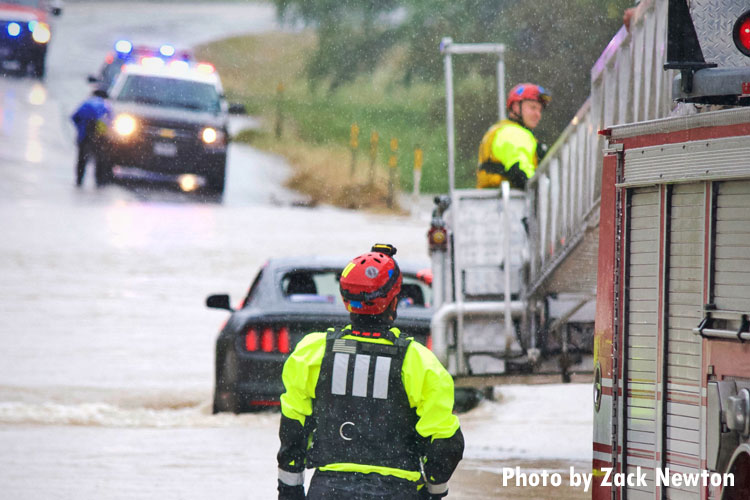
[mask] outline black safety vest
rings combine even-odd
[[[313,404],[314,427],[312,445],[307,454],[307,467],[319,467],[335,463],[353,463],[388,467],[412,471],[420,471],[419,458],[422,454],[424,439],[420,437],[415,428],[418,418],[415,409],[411,408],[401,378],[403,360],[411,339],[395,336],[391,331],[362,334],[369,337],[378,336],[393,341],[393,346],[340,338],[359,333],[348,330],[337,330],[328,332]]]

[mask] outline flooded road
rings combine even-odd
[[[81,189],[74,188],[73,172],[75,153],[70,113],[90,91],[84,78],[96,71],[117,37],[189,45],[235,33],[279,29],[269,4],[66,2],[64,14],[57,22],[45,82],[10,76],[0,77],[0,217],[0,453],[0,497],[14,499],[80,499],[185,498],[267,499],[275,497],[278,414],[210,415],[215,337],[228,314],[203,306],[206,295],[227,291],[235,302],[245,293],[258,268],[271,256],[310,254],[355,255],[377,241],[392,242],[405,260],[426,260],[427,210],[412,217],[371,215],[325,207],[312,209],[295,206],[300,197],[282,187],[289,170],[281,159],[237,144],[230,147],[226,196],[221,203],[169,190],[132,189],[116,185],[97,190],[89,177]],[[582,498],[562,488],[550,492],[501,488],[502,466],[567,470],[570,465],[586,469],[591,453],[591,391],[587,385],[531,387],[507,386],[497,402],[487,402],[461,418],[467,441],[466,458],[457,471],[449,498]]]

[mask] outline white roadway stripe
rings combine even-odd
[[[355,362],[353,380],[352,395],[356,397],[367,397],[368,379],[369,368],[371,357],[370,355],[357,354],[355,357]]]
[[[432,483],[427,482],[426,485],[428,492],[433,495],[438,495],[446,493],[448,490],[448,483],[430,484]]]
[[[331,393],[337,395],[345,395],[346,393],[349,359],[349,354],[337,352],[335,354],[333,366],[331,388]]]
[[[387,399],[388,395],[388,388],[391,358],[387,357],[379,356],[376,359],[376,363],[373,388],[373,398]]]
[[[278,479],[283,483],[290,486],[298,486],[304,484],[304,470],[296,473],[283,470],[284,469],[278,468]]]

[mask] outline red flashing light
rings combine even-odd
[[[258,334],[256,328],[250,328],[246,334],[245,339],[245,346],[246,350],[252,352],[257,351],[258,347]]]
[[[750,10],[748,10],[737,19],[733,29],[733,37],[736,47],[745,55],[750,57]]]
[[[444,227],[436,226],[432,226],[428,231],[427,235],[428,237],[428,244],[430,251],[445,251],[447,248],[447,232]]]
[[[114,60],[114,54],[110,53],[109,52],[105,58],[105,63],[107,64],[111,64]]]
[[[428,335],[426,341],[426,346],[431,352],[432,350],[433,343],[431,335]]]
[[[274,347],[274,333],[271,327],[267,327],[263,329],[261,337],[260,345],[263,352],[269,352],[273,351]]]
[[[289,331],[287,327],[283,327],[279,329],[278,334],[277,344],[279,352],[284,353],[290,353],[290,336]]]

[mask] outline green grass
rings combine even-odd
[[[434,193],[447,191],[447,153],[444,114],[444,89],[438,84],[399,85],[397,70],[400,53],[395,49],[388,62],[367,78],[363,77],[330,93],[324,83],[312,90],[304,73],[304,63],[316,44],[314,33],[273,33],[264,35],[236,37],[199,47],[197,51],[200,58],[210,60],[217,66],[229,99],[245,103],[250,113],[264,117],[264,130],[240,135],[237,139],[248,141],[257,147],[284,153],[284,143],[299,142],[307,146],[332,150],[340,161],[342,150],[349,148],[350,128],[355,123],[359,126],[358,170],[369,167],[370,136],[373,131],[378,132],[377,167],[386,171],[390,154],[390,139],[398,139],[398,176],[401,189],[412,190],[414,151],[418,146],[423,150],[424,158],[421,192]],[[471,185],[473,181],[473,167],[468,161],[458,169],[464,175],[457,180],[458,185]],[[279,141],[275,137],[274,132],[279,108],[282,114],[283,136]],[[283,91],[277,92],[281,83]]]

